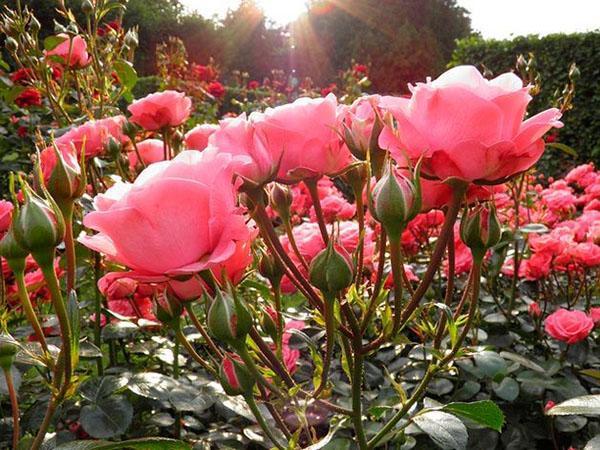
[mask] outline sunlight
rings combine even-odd
[[[306,0],[257,0],[257,3],[264,12],[267,18],[281,25],[285,25],[292,22],[307,10]]]

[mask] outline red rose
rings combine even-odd
[[[250,80],[248,84],[248,89],[251,90],[255,90],[259,88],[260,87],[260,83],[259,82],[255,80]]]
[[[549,315],[545,321],[545,327],[546,333],[555,339],[570,344],[574,344],[586,339],[590,332],[594,327],[594,320],[581,311],[577,310],[570,311],[565,309],[560,309]]]
[[[41,106],[41,96],[40,92],[36,89],[31,87],[26,88],[16,97],[15,102],[19,107],[26,108],[32,106]]]
[[[366,75],[368,71],[368,67],[366,65],[360,64],[355,64],[353,68],[353,70],[354,74],[359,75]]]
[[[12,73],[10,76],[11,81],[16,84],[22,84],[20,85],[26,84],[33,79],[33,71],[29,68],[21,68]]]
[[[225,90],[224,86],[218,81],[214,81],[209,84],[207,89],[210,94],[214,97],[216,98],[220,98],[225,94]]]

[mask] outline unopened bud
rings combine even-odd
[[[279,315],[277,311],[268,305],[262,313],[261,322],[262,329],[270,336],[275,340],[276,335],[277,337],[278,329]]]
[[[132,49],[138,48],[139,42],[137,33],[133,30],[128,30],[125,36],[125,44]]]
[[[288,220],[290,216],[290,208],[292,204],[293,200],[293,196],[291,191],[289,187],[278,183],[274,183],[272,188],[270,192],[270,204],[271,206],[283,220]]]
[[[284,269],[280,262],[272,255],[268,253],[263,253],[260,259],[258,266],[259,273],[270,281],[273,286],[278,286],[284,274]]]
[[[0,255],[6,259],[10,268],[15,272],[23,272],[25,269],[25,259],[29,253],[20,246],[15,239],[12,227],[11,227],[0,241]]]
[[[228,343],[234,347],[244,343],[246,336],[252,327],[252,318],[244,302],[237,296],[233,296],[226,292],[217,289],[208,313],[208,327],[214,337],[221,341]]]
[[[311,283],[320,290],[329,295],[335,295],[347,288],[352,284],[353,276],[353,270],[350,256],[341,247],[337,248],[333,243],[333,238],[331,238],[327,247],[315,256],[310,265],[309,270],[309,278]]]
[[[5,334],[0,334],[0,368],[6,371],[10,370],[14,362],[15,356],[19,349],[17,341],[9,335]]]
[[[231,396],[251,394],[256,382],[251,372],[237,356],[232,354],[226,354],[221,364],[219,376],[222,386],[226,393]]]
[[[25,202],[18,210],[13,220],[13,226],[14,236],[18,244],[26,251],[30,252],[39,264],[38,257],[46,257],[43,263],[51,263],[55,247],[63,240],[65,226],[62,214],[55,202],[50,198],[44,199],[34,193],[26,183],[22,183],[22,188],[25,198]]]
[[[7,37],[5,41],[5,46],[8,52],[12,53],[16,53],[18,49],[19,46],[17,41],[12,37]]]
[[[138,126],[133,123],[129,121],[125,121],[122,126],[122,132],[132,140],[134,140],[135,137],[138,131]]]
[[[59,206],[71,203],[82,195],[85,189],[86,183],[85,176],[74,154],[70,152],[60,152],[56,146],[43,151],[48,151],[52,152],[55,159],[55,164],[46,182],[46,187],[51,195],[57,202]],[[42,160],[39,164],[43,164]]]
[[[35,16],[32,15],[30,21],[30,30],[31,30],[33,34],[37,34],[40,30],[41,29],[41,25],[40,23]]]
[[[411,180],[402,175],[397,175],[391,166],[388,166],[387,170],[375,186],[373,190],[373,217],[382,224],[390,238],[395,240],[399,239],[402,232],[410,221],[420,212],[421,202],[420,182],[417,168],[415,177]]]
[[[84,0],[81,5],[81,9],[83,13],[87,16],[88,16],[91,14],[92,14],[94,8],[93,5],[90,0]]]
[[[501,237],[501,227],[494,207],[491,209],[479,204],[477,207],[463,214],[460,225],[460,236],[463,242],[470,248],[474,258],[480,262],[483,258],[486,251],[498,243]]]
[[[112,158],[117,159],[120,155],[121,154],[122,146],[119,142],[112,137],[110,137],[106,145],[106,149],[108,153]]]
[[[160,322],[170,327],[175,328],[179,326],[180,317],[183,312],[183,306],[177,299],[166,290],[155,296],[154,309],[155,316]]]

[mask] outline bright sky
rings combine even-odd
[[[600,0],[458,0],[459,4],[471,12],[472,25],[474,29],[480,31],[485,38],[508,38],[512,35],[531,34],[538,34],[542,35],[559,32],[565,33],[600,29]],[[305,0],[257,0],[269,18],[280,25],[291,21],[305,10]],[[211,16],[215,15],[222,17],[228,9],[236,8],[240,0],[180,0],[190,9],[195,9],[205,16]]]

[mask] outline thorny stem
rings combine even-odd
[[[325,304],[324,314],[326,337],[326,349],[322,369],[321,377],[319,386],[316,389],[313,396],[317,398],[327,385],[328,374],[333,354],[335,339],[335,318],[334,314],[335,302],[335,296],[330,295],[325,299],[324,306]]]
[[[175,332],[176,339],[180,341],[180,342],[193,359],[197,362],[208,372],[212,375],[217,378],[218,376],[214,368],[201,357],[196,351],[185,335],[180,328],[174,330]]]
[[[390,256],[393,280],[394,288],[393,286],[394,294],[394,315],[392,333],[394,337],[399,330],[401,316],[403,288],[402,272],[404,271],[401,254],[400,238],[390,238]]]
[[[62,211],[63,213],[65,225],[65,231],[64,240],[67,259],[67,293],[70,293],[74,289],[75,283],[76,260],[75,247],[73,232],[73,202],[68,202],[64,207]]]
[[[193,310],[192,304],[189,302],[184,303],[184,307],[189,317],[193,324],[200,333],[213,353],[220,359],[222,359],[223,355],[212,339],[209,335],[206,330],[201,323]]]

